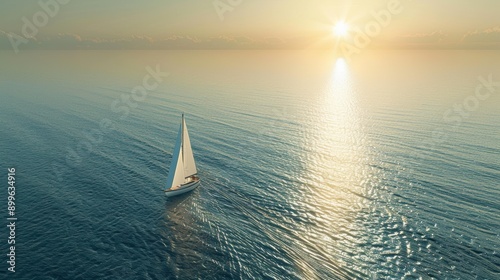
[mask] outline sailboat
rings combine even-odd
[[[197,175],[197,170],[192,150],[189,136],[184,116],[182,113],[182,119],[173,153],[172,160],[167,180],[167,189],[163,192],[169,197],[176,196],[193,190],[198,187],[200,183],[200,179]]]

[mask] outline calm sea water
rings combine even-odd
[[[17,180],[16,279],[500,279],[500,86],[480,91],[482,99],[473,96],[481,78],[500,82],[500,51],[367,51],[348,62],[327,52],[268,51],[68,51],[36,51],[19,53],[0,52],[0,154],[2,218],[0,276],[7,276],[6,182],[7,167],[15,167]],[[181,113],[185,112],[202,185],[189,195],[167,200],[163,193]],[[143,83],[148,67],[171,73],[139,102],[130,95],[131,89]]]

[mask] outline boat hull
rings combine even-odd
[[[198,181],[191,182],[187,184],[186,184],[179,188],[174,190],[170,190],[172,189],[165,190],[165,194],[167,197],[171,197],[183,194],[187,192],[189,192],[195,189],[199,186],[200,182],[200,180],[196,180]]]

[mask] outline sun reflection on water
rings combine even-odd
[[[364,159],[366,158],[366,137],[363,130],[360,113],[357,104],[357,93],[354,87],[349,67],[344,59],[338,58],[333,66],[331,77],[325,89],[324,94],[318,104],[319,109],[319,113],[316,117],[316,126],[313,127],[314,138],[314,142],[310,144],[318,158],[313,161],[314,166],[322,166],[321,172],[328,187],[325,189],[339,188],[346,189],[350,193],[359,193],[360,183],[362,179],[362,172],[365,165]]]
[[[317,226],[311,239],[319,247],[323,249],[321,255],[329,255],[331,268],[336,267],[342,267],[341,271],[363,271],[359,266],[368,256],[359,245],[363,240],[357,240],[365,230],[359,222],[360,215],[364,215],[362,210],[370,203],[366,193],[366,186],[368,182],[373,182],[375,176],[370,166],[369,153],[369,145],[363,127],[361,113],[357,105],[357,93],[354,86],[352,74],[346,61],[339,57],[332,65],[331,75],[320,98],[316,100],[318,109],[311,117],[308,134],[304,142],[307,160],[305,171],[303,175],[308,190],[303,203],[316,218]],[[355,275],[343,275],[351,278]]]

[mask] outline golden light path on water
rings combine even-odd
[[[349,67],[345,59],[339,58],[334,62],[330,79],[327,83],[323,93],[317,97],[317,111],[313,112],[304,141],[304,155],[307,159],[302,180],[307,186],[301,204],[308,209],[306,213],[311,213],[311,220],[314,221],[310,228],[305,229],[306,238],[315,244],[317,248],[321,248],[318,258],[326,257],[322,263],[325,270],[338,272],[337,277],[345,278],[358,277],[360,271],[367,271],[357,265],[370,261],[368,249],[364,249],[358,245],[364,243],[362,236],[367,236],[361,222],[365,219],[359,217],[370,211],[361,211],[369,206],[369,201],[367,194],[372,189],[368,186],[376,184],[377,178],[370,166],[369,146],[367,138],[363,130],[363,124],[357,104],[357,93],[354,87]],[[308,276],[316,274],[311,272]]]

